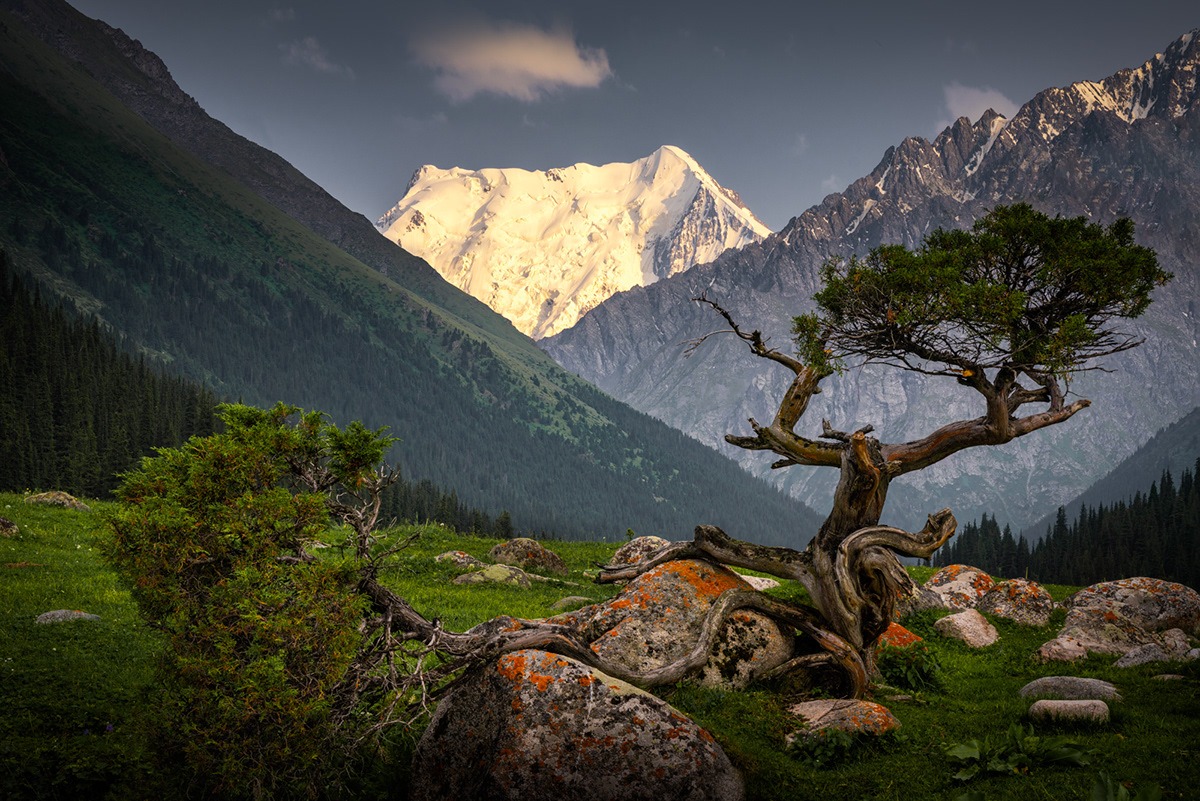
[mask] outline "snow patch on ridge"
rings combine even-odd
[[[377,228],[391,240],[428,261],[445,279],[486,303],[532,337],[541,338],[571,327],[582,315],[617,292],[644,285],[711,260],[728,248],[745,246],[771,234],[734,193],[721,187],[689,154],[669,144],[638,161],[597,166],[583,163],[545,171],[514,169],[440,169],[429,164],[417,170],[404,197],[376,221]]]

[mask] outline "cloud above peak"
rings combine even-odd
[[[595,88],[613,74],[604,50],[579,46],[569,29],[559,27],[546,30],[530,25],[478,21],[425,31],[410,40],[410,50],[416,62],[435,71],[434,83],[437,90],[456,103],[466,102],[480,94],[493,94],[531,103],[563,88]]]
[[[283,53],[284,63],[293,66],[303,66],[315,70],[320,73],[342,75],[351,79],[355,78],[354,71],[348,66],[334,63],[329,57],[325,49],[315,37],[309,36],[285,45],[280,45],[280,49]]]
[[[975,123],[989,108],[1010,119],[1019,111],[1018,105],[998,90],[987,87],[969,87],[955,81],[943,87],[945,107],[950,119],[939,120],[937,127],[939,131],[950,125],[955,120],[963,116]]]

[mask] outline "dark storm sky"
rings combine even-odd
[[[1140,64],[1200,23],[1200,6],[1189,2],[825,2],[579,2],[542,0],[482,2],[307,2],[299,0],[72,0],[78,10],[125,30],[163,58],[178,83],[212,115],[247,137],[279,153],[349,206],[373,220],[400,198],[413,171],[422,165],[543,169],[583,162],[632,161],[667,143],[685,149],[773,229],[873,168],[886,148],[911,135],[930,137],[957,115],[976,117],[990,105],[1008,115],[1042,88],[1101,77]]]

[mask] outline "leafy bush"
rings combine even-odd
[[[981,773],[1006,774],[1028,774],[1033,768],[1051,766],[1084,766],[1088,764],[1089,752],[1062,736],[1044,737],[1035,735],[1032,727],[1014,723],[1006,733],[995,741],[989,736],[983,742],[973,739],[966,742],[947,746],[944,751],[954,761],[964,765],[953,777],[966,782]]]
[[[344,489],[364,486],[390,440],[355,423],[341,431],[311,412],[288,424],[297,409],[280,404],[268,411],[233,405],[220,407],[226,433],[190,440],[178,449],[163,449],[122,478],[119,510],[112,516],[110,559],[127,581],[144,617],[167,638],[162,660],[155,738],[163,763],[185,763],[188,791],[227,797],[317,796],[332,786],[345,754],[333,700],[359,649],[367,601],[356,591],[362,550],[316,560],[305,547],[330,529],[332,508],[345,521],[354,505],[341,502]]]
[[[1162,795],[1161,790],[1157,784],[1144,785],[1135,795],[1131,795],[1129,788],[1125,784],[1115,780],[1105,772],[1101,772],[1091,788],[1091,801],[1161,801]]]
[[[876,653],[876,664],[885,681],[895,687],[916,691],[936,690],[941,688],[941,664],[935,653],[921,642],[905,647],[882,646]]]

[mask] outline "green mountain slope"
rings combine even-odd
[[[329,412],[339,423],[358,418],[372,426],[388,425],[402,441],[394,456],[409,477],[456,489],[462,501],[494,514],[507,508],[517,529],[545,530],[571,537],[617,536],[627,529],[685,538],[696,523],[716,523],[736,535],[763,542],[802,542],[816,529],[815,514],[741,472],[732,462],[647,416],[622,405],[562,370],[497,315],[440,281],[430,268],[372,233],[390,251],[388,263],[369,266],[282,212],[238,180],[179,148],[92,79],[84,68],[61,57],[10,14],[0,14],[0,243],[14,269],[98,320],[141,350],[226,397],[264,405],[280,399]],[[70,47],[117,59],[102,42],[76,37]]]
[[[1200,454],[1200,408],[1196,408],[1176,422],[1160,430],[1136,451],[1115,467],[1105,476],[1064,506],[1066,520],[1077,521],[1081,507],[1094,507],[1129,501],[1135,492],[1146,492],[1153,482],[1159,481],[1165,471],[1177,478],[1185,469],[1191,468]],[[1046,516],[1021,532],[1031,543],[1043,537],[1055,522],[1056,514]]]

